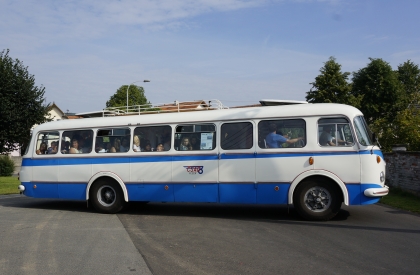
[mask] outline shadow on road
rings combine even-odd
[[[170,216],[201,217],[250,220],[267,221],[303,221],[293,208],[286,205],[254,205],[232,204],[198,203],[152,203],[130,202],[126,204],[126,207],[118,214],[139,215]],[[49,210],[55,210],[77,212],[97,212],[91,207],[88,208],[87,202],[83,201],[72,201],[52,199],[36,199],[23,196],[14,196],[9,198],[3,197],[0,201],[0,205],[4,207],[27,208]],[[342,209],[332,221],[346,220],[349,216],[349,212]]]

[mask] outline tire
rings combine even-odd
[[[336,184],[328,181],[320,181],[308,180],[299,184],[294,193],[293,202],[294,200],[294,207],[301,217],[307,220],[316,221],[326,221],[332,219],[339,211],[341,207],[342,199],[341,191]]]
[[[118,212],[122,210],[125,202],[122,190],[119,184],[113,180],[109,179],[100,179],[96,182],[95,182],[90,191],[90,199],[93,205],[96,210],[102,213],[113,214]]]

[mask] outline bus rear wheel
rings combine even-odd
[[[112,180],[104,179],[99,179],[92,187],[90,193],[90,198],[95,209],[100,212],[105,213],[111,214],[119,212],[123,208],[124,204],[123,192],[122,192],[121,188],[118,183]]]
[[[300,215],[302,217],[307,220],[318,221],[324,221],[332,219],[339,211],[342,203],[340,191],[336,184],[326,181],[315,181],[309,180],[301,183],[296,189],[294,195],[294,206],[296,210]]]

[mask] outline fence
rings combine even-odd
[[[387,164],[386,167],[386,184],[391,187],[398,187],[406,191],[408,191],[417,195],[420,196],[420,152],[394,151],[391,153],[384,153],[384,157]]]

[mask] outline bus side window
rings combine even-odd
[[[134,129],[133,144],[133,151],[138,152],[152,152],[169,151],[172,146],[171,142],[172,128],[168,124],[164,126],[154,126],[138,127]]]
[[[72,154],[86,154],[91,152],[92,151],[93,141],[93,131],[91,130],[76,130],[72,131],[67,131],[63,132],[63,136],[62,140],[69,141],[69,145],[70,147],[67,153]],[[64,152],[62,149],[62,153]]]
[[[42,132],[38,134],[38,136],[35,148],[36,152],[37,155],[50,154],[57,154],[59,146],[59,140],[60,140],[59,136],[59,132]]]
[[[214,124],[191,124],[187,125],[180,125],[176,126],[175,141],[176,146],[174,147],[178,151],[201,150],[214,150],[216,142],[216,130]]]
[[[223,150],[246,149],[252,148],[253,144],[253,127],[252,123],[248,122],[240,122],[238,123],[224,123],[221,128],[221,147]]]
[[[258,122],[258,143],[259,147],[264,149],[267,148],[302,148],[306,146],[306,124],[305,120],[301,119],[279,119],[275,120],[266,120]]]
[[[351,146],[354,142],[351,130],[350,124],[346,118],[326,118],[318,120],[318,141],[321,146]]]

